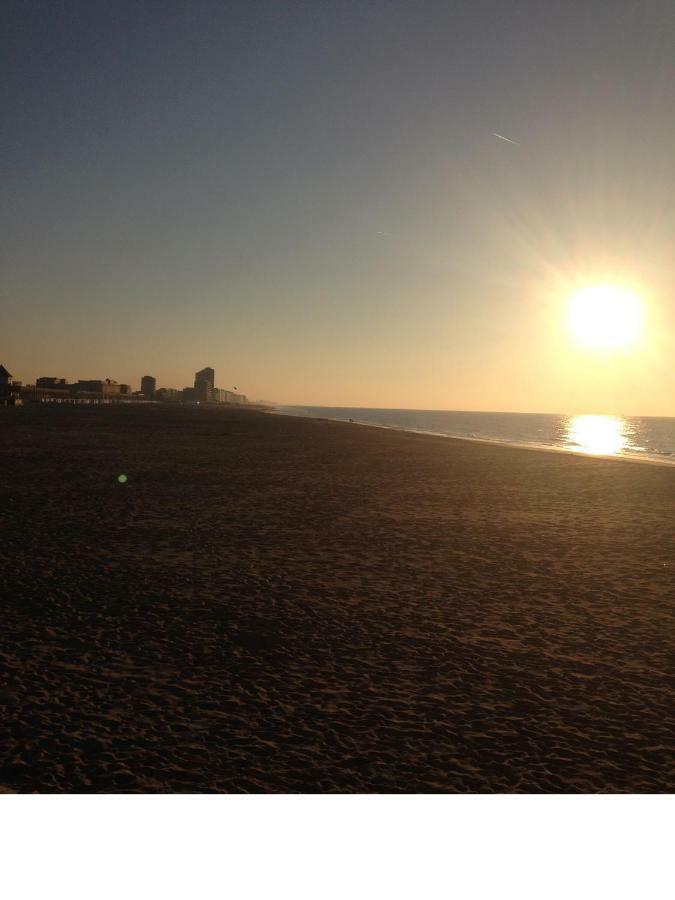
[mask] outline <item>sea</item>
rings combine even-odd
[[[274,411],[280,414],[351,422],[384,428],[495,443],[592,455],[639,459],[675,465],[675,417],[644,417],[609,415],[573,415],[367,408],[298,406],[280,406]]]

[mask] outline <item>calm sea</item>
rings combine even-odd
[[[278,407],[277,412],[289,415],[333,419],[395,429],[453,437],[494,441],[500,443],[563,450],[595,455],[606,455],[657,460],[675,465],[675,418],[635,417],[592,415],[562,415],[383,409],[332,407],[292,407]]]

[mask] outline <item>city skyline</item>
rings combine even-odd
[[[164,402],[246,404],[250,402],[245,394],[215,386],[215,370],[209,366],[194,373],[194,385],[179,389],[163,385],[158,388],[156,377],[147,374],[141,377],[138,391],[134,390],[131,385],[108,377],[95,379],[67,379],[61,376],[42,375],[25,382],[10,371],[0,361],[0,405],[17,405],[25,402],[47,402],[53,400],[82,402],[121,401],[160,401]]]
[[[675,155],[675,8],[670,2],[622,0],[582,8],[575,4],[495,3],[329,5],[312,11],[293,1],[281,11],[253,4],[203,4],[198,13],[176,0],[145,7],[123,1],[113,7],[100,3],[11,7],[2,39],[7,170],[2,189],[3,338],[0,353],[23,380],[66,367],[62,375],[113,373],[137,385],[152,347],[152,370],[161,385],[189,385],[192,359],[208,359],[254,396],[295,404],[649,415],[675,415],[675,277],[672,160]],[[606,283],[635,290],[644,304],[644,328],[631,348],[582,347],[568,327],[567,307],[576,291]]]
[[[297,400],[287,401],[281,400],[272,389],[264,395],[247,394],[248,402],[289,406],[307,407],[383,409],[474,412],[501,412],[508,413],[569,415],[590,413],[602,416],[640,416],[655,418],[675,418],[675,406],[666,412],[637,412],[619,404],[614,407],[609,406],[602,408],[580,402],[573,408],[556,407],[547,409],[539,408],[534,409],[511,407],[496,408],[481,406],[393,406],[359,403],[338,402],[334,403],[301,401]],[[146,370],[136,367],[145,373],[135,378],[119,380],[108,375],[91,378],[69,377],[62,372],[70,372],[73,367],[57,366],[60,375],[24,375],[24,371],[11,364],[12,379],[22,383],[24,387],[35,386],[38,381],[51,378],[61,380],[71,386],[77,382],[106,381],[130,388],[130,393],[143,394],[143,381],[147,376],[157,382],[155,392],[175,392],[179,394],[193,389],[191,385],[180,383],[193,381],[193,377],[180,378],[173,383],[155,376],[148,376]],[[237,393],[237,385],[231,385],[232,390]]]

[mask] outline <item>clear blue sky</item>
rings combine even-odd
[[[586,2],[244,2],[28,2],[2,4],[0,84],[2,95],[2,320],[0,358],[15,376],[113,377],[136,385],[146,371],[168,387],[190,384],[194,370],[212,364],[220,387],[235,384],[250,396],[298,403],[675,415],[674,312],[675,4],[670,0]],[[565,342],[562,308],[570,286],[600,278],[637,285],[647,299],[649,328],[639,352],[616,359],[583,358]]]

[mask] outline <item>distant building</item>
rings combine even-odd
[[[78,392],[97,393],[102,393],[103,389],[104,381],[95,379],[93,380],[87,380],[79,379],[74,386]]]
[[[144,375],[141,380],[141,392],[148,401],[154,399],[156,391],[156,378],[149,375]]]
[[[181,398],[181,391],[173,388],[161,388],[155,391],[155,399],[161,402],[178,402]]]
[[[65,389],[67,385],[65,378],[48,377],[44,376],[36,379],[36,388],[54,388]]]
[[[236,393],[228,390],[217,388],[212,389],[212,401],[218,403],[234,403],[243,404],[247,403],[247,399],[245,395]]]
[[[108,378],[104,380],[97,379],[91,380],[84,380],[80,379],[73,387],[74,392],[78,394],[98,394],[104,399],[109,399],[121,396],[131,398],[132,394],[131,386],[125,384],[121,384],[112,379]]]
[[[22,401],[21,396],[21,382],[13,381],[11,373],[0,363],[0,405],[21,405]]]
[[[214,388],[215,374],[214,369],[207,367],[195,373],[194,387],[195,395],[195,399],[201,402],[209,402],[212,398],[212,393]]]
[[[106,378],[103,384],[102,393],[106,396],[114,396],[119,395],[122,391],[122,387],[128,387],[119,384],[114,380]]]
[[[182,392],[182,398],[184,402],[194,402],[198,399],[196,395],[196,391],[195,388],[189,387],[185,387]]]

